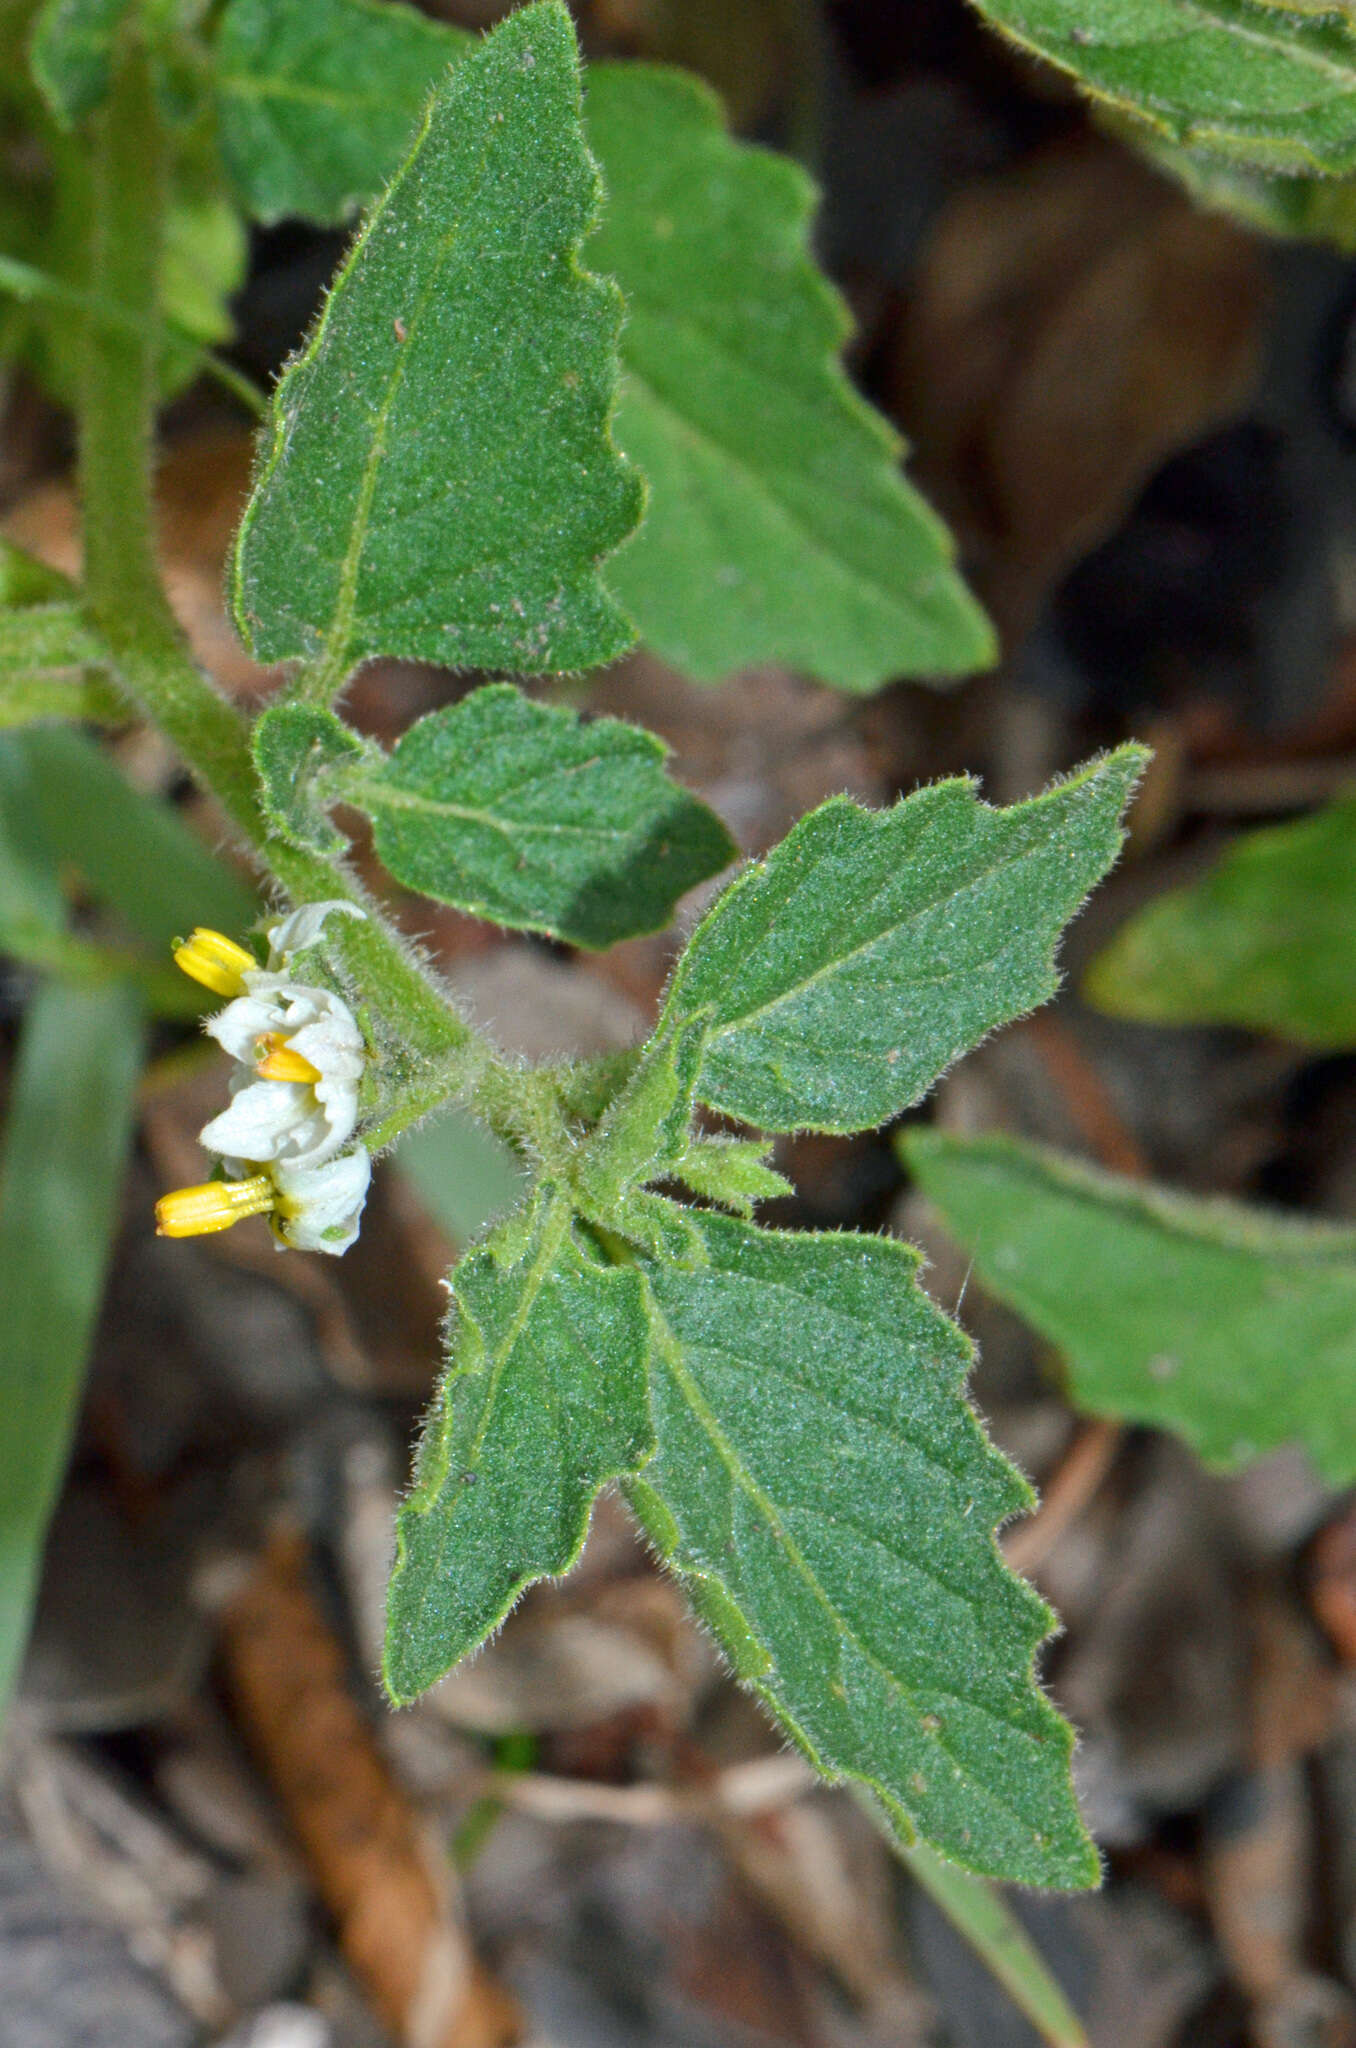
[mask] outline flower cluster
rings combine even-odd
[[[229,1107],[203,1127],[200,1141],[220,1158],[224,1177],[166,1195],[156,1204],[157,1226],[162,1235],[187,1236],[225,1230],[249,1215],[267,1214],[280,1246],[339,1254],[355,1240],[370,1178],[369,1153],[353,1139],[365,1053],[362,1034],[347,1004],[334,993],[292,979],[290,957],[316,942],[328,915],[365,915],[355,904],[339,901],[305,906],[269,929],[269,960],[262,969],[247,950],[213,930],[199,929],[175,948],[175,962],[192,978],[231,1001],[204,1028],[235,1061]]]

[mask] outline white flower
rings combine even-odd
[[[346,1002],[331,992],[290,982],[286,977],[260,969],[244,975],[249,992],[206,1021],[204,1029],[240,1064],[230,1083],[233,1100],[228,1108],[206,1125],[200,1135],[205,1147],[232,1162],[276,1162],[311,1168],[334,1156],[348,1142],[356,1125],[365,1051],[361,1032]]]
[[[333,992],[298,982],[290,975],[292,956],[317,943],[329,915],[366,915],[357,905],[342,900],[304,906],[269,928],[269,960],[261,969],[250,952],[218,932],[200,928],[174,948],[177,964],[201,984],[231,999],[204,1027],[236,1062],[229,1107],[203,1128],[199,1140],[221,1158],[228,1178],[170,1193],[157,1204],[158,1229],[171,1237],[225,1230],[248,1215],[268,1214],[279,1246],[341,1254],[356,1238],[370,1179],[370,1157],[361,1145],[346,1151],[356,1126],[366,1046],[349,1006]]]
[[[297,1168],[275,1163],[271,1173],[278,1193],[272,1221],[275,1235],[290,1248],[341,1255],[357,1237],[371,1175],[370,1156],[360,1146],[317,1167]]]
[[[268,1169],[173,1191],[156,1204],[157,1229],[163,1236],[182,1237],[217,1233],[252,1215],[268,1214],[278,1247],[342,1254],[356,1238],[371,1176],[370,1157],[364,1148],[358,1147],[318,1166],[300,1169],[274,1163]]]

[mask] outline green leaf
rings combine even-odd
[[[432,83],[454,58],[475,47],[473,37],[408,7],[369,0],[232,0],[221,17],[215,64],[223,154],[238,191],[252,215],[268,223],[292,214],[326,225],[339,225],[374,194],[403,157]]]
[[[52,717],[116,722],[125,713],[114,688],[96,671],[108,661],[106,650],[87,624],[68,579],[11,543],[0,541],[0,728],[19,726]]]
[[[160,952],[169,947],[175,937],[201,922],[233,934],[253,924],[260,908],[256,896],[182,822],[171,807],[135,791],[102,750],[78,732],[53,727],[32,729],[13,740],[26,761],[40,818],[59,859],[76,867],[93,896],[113,909],[132,931]]]
[[[904,1157],[988,1288],[1066,1355],[1075,1401],[1092,1411],[1174,1429],[1214,1468],[1235,1469],[1290,1438],[1303,1442],[1322,1473],[1336,1485],[1356,1479],[1356,1231],[1313,1225],[1233,1203],[1184,1196],[1095,1172],[1039,1148],[1000,1137],[970,1139],[917,1129],[900,1140]]]
[[[363,226],[306,348],[278,383],[257,480],[238,535],[234,572],[235,615],[250,652],[264,662],[300,657],[319,666],[317,693],[332,694],[355,663],[378,654],[531,672],[585,668],[623,653],[635,634],[600,581],[597,565],[638,522],[644,487],[610,441],[621,302],[615,287],[580,271],[576,253],[597,212],[598,175],[583,145],[574,31],[561,0],[540,0],[512,15],[436,88],[414,150]]]
[[[1159,897],[1126,923],[1088,969],[1081,990],[1090,1002],[1111,1014],[1159,1024],[1227,1024],[1274,1032],[1319,1049],[1356,1048],[1356,799],[1353,795],[1305,819],[1243,835],[1197,883]]]
[[[0,1173],[0,1441],[0,1713],[12,1691],[26,1642],[46,1531],[65,1468],[118,1207],[118,1196],[131,1133],[143,1038],[139,1004],[126,986],[69,987],[55,981],[39,989],[28,1010],[11,1085]]]
[[[1026,48],[1057,65],[1100,99],[1145,120],[1171,139],[1280,171],[1340,173],[1356,169],[1356,23],[1327,9],[1300,20],[1292,9],[1245,0],[1101,0],[1091,9],[1087,0],[975,0],[988,21]]]
[[[43,606],[63,601],[75,601],[78,595],[77,588],[70,578],[7,539],[0,537],[0,606],[19,608]]]
[[[263,805],[275,830],[291,845],[329,855],[346,853],[348,842],[326,817],[327,808],[340,800],[342,779],[332,772],[361,760],[367,750],[362,741],[329,710],[282,703],[265,709],[254,725],[251,742]]]
[[[529,1216],[463,1261],[454,1273],[449,1377],[424,1434],[414,1490],[397,1517],[397,1559],[389,1593],[384,1682],[397,1704],[415,1698],[497,1627],[528,1583],[567,1571],[582,1547],[595,1494],[606,1481],[639,1468],[652,1450],[653,1436],[646,1397],[647,1325],[641,1277],[634,1269],[601,1267],[583,1251],[571,1232],[568,1204],[542,1190]]]
[[[868,690],[899,674],[950,676],[990,665],[996,650],[987,622],[955,572],[946,532],[899,472],[899,438],[852,390],[839,361],[849,317],[807,251],[814,188],[794,163],[731,140],[712,95],[683,74],[639,65],[601,65],[589,71],[588,135],[603,167],[610,202],[591,259],[617,276],[630,306],[621,344],[626,377],[616,436],[654,485],[649,521],[607,573],[653,647],[702,680],[714,681],[749,662],[782,659],[845,689]],[[344,0],[233,0],[223,18],[218,48],[224,144],[245,203],[266,219],[293,211],[323,222],[340,220],[394,168],[430,84],[471,40],[404,7]]]
[[[589,255],[619,278],[628,301],[618,439],[650,480],[647,524],[608,567],[607,576],[653,648],[697,679],[712,682],[756,661],[784,661],[844,690],[870,691],[894,677],[960,675],[991,665],[997,651],[988,623],[956,573],[946,530],[900,473],[898,437],[849,385],[839,358],[850,324],[843,303],[812,262],[807,242],[815,189],[797,164],[730,139],[713,95],[684,75],[649,67],[601,65],[588,74],[588,126],[612,199]]]
[[[666,925],[681,894],[726,866],[737,850],[717,816],[663,773],[665,747],[654,735],[609,717],[586,721],[570,710],[534,702],[509,684],[485,686],[455,705],[428,715],[403,733],[389,757],[346,749],[339,720],[301,707],[279,707],[263,720],[257,752],[271,764],[264,778],[278,817],[283,815],[288,762],[299,763],[308,744],[315,769],[303,766],[298,801],[338,799],[363,809],[373,820],[375,852],[392,874],[410,888],[506,926],[547,932],[572,943],[596,949]]]
[[[918,1836],[971,1870],[1061,1888],[1096,1883],[1098,1861],[1079,1819],[1068,1774],[1073,1735],[1033,1682],[1033,1656],[1053,1619],[1033,1589],[1005,1569],[993,1538],[997,1523],[1033,1503],[1028,1485],[986,1440],[963,1395],[971,1347],[916,1285],[918,1253],[885,1238],[772,1232],[712,1214],[696,1216],[710,1262],[701,1269],[648,1268],[654,1308],[652,1395],[658,1451],[629,1492],[652,1539],[683,1579],[699,1613],[793,1739],[827,1776],[857,1780],[879,1800],[902,1842]]]
[[[700,1197],[748,1218],[757,1203],[795,1194],[794,1185],[766,1162],[769,1147],[764,1141],[698,1134],[692,1138],[685,1153],[672,1169],[672,1176]]]
[[[45,0],[35,19],[29,48],[31,72],[56,120],[68,126],[98,106],[107,94],[113,40],[123,16],[128,12],[130,0]]]
[[[1203,150],[1186,148],[1167,140],[1141,122],[1126,120],[1114,122],[1112,131],[1150,157],[1156,166],[1179,179],[1200,206],[1228,214],[1254,229],[1276,237],[1326,242],[1348,255],[1356,252],[1356,177],[1340,178],[1277,174]]]
[[[982,804],[969,780],[951,780],[920,790],[887,811],[870,812],[842,797],[820,806],[718,898],[679,962],[664,1017],[671,1020],[710,1010],[710,1035],[698,1093],[710,1106],[771,1131],[803,1128],[847,1132],[876,1126],[922,1098],[950,1063],[991,1031],[1047,1000],[1057,985],[1053,951],[1062,929],[1114,859],[1122,840],[1120,816],[1147,759],[1144,749],[1127,745],[1035,798],[1000,811]]]
[[[629,1192],[674,1170],[687,1153],[694,1096],[705,1043],[705,1020],[699,1017],[650,1040],[624,1088],[614,1098],[580,1155],[572,1187],[585,1215],[606,1225]]]

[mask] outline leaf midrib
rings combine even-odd
[[[827,1617],[836,1634],[855,1649],[864,1662],[876,1670],[888,1688],[903,1699],[910,1714],[922,1722],[913,1691],[901,1677],[890,1670],[847,1623],[819,1581],[799,1547],[784,1526],[774,1503],[743,1465],[708,1401],[683,1362],[681,1345],[646,1278],[647,1296],[652,1306],[656,1348],[737,1491],[744,1493],[765,1519],[790,1565]],[[937,1731],[933,1738],[977,1796],[991,1802],[1029,1836],[1034,1832],[1030,1820],[999,1793],[975,1778],[972,1766],[956,1754],[943,1732]],[[1016,1726],[992,1708],[962,1693],[946,1693],[1011,1732]],[[875,1771],[851,1764],[851,1773],[871,1783],[880,1783]],[[897,1789],[883,1788],[907,1812],[912,1812]],[[772,1658],[772,1671],[777,1671],[777,1660]],[[708,1570],[706,1576],[720,1580]]]

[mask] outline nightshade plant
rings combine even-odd
[[[219,13],[123,0],[49,0],[25,26],[59,212],[77,146],[92,213],[80,270],[50,277],[20,253],[4,273],[28,310],[11,339],[41,359],[55,321],[81,325],[78,408],[86,570],[79,590],[12,549],[3,556],[4,717],[153,720],[216,799],[287,914],[268,917],[268,961],[250,943],[261,921],[218,871],[181,922],[180,965],[227,1004],[208,1026],[236,1064],[233,1104],[204,1130],[219,1176],[161,1201],[162,1228],[181,1235],[268,1210],[282,1243],[337,1251],[352,1238],[368,1160],[445,1102],[469,1106],[525,1162],[526,1193],[452,1272],[447,1372],[400,1516],[384,1670],[391,1698],[409,1701],[494,1631],[525,1586],[574,1562],[599,1488],[614,1481],[741,1677],[826,1776],[858,1785],[902,1846],[921,1841],[972,1871],[1058,1888],[1094,1884],[1099,1867],[1070,1790],[1071,1732],[1040,1691],[1032,1663],[1053,1617],[1001,1560],[994,1532],[1033,1497],[967,1406],[968,1342],[918,1286],[918,1254],[887,1238],[764,1229],[753,1210],[787,1188],[767,1159],[773,1133],[872,1130],[920,1101],[955,1058],[1053,993],[1059,934],[1114,858],[1143,751],[1129,745],[1004,811],[950,780],[877,813],[835,798],[725,885],[689,938],[650,1041],[622,1058],[529,1071],[504,1060],[354,881],[336,807],[367,814],[379,859],[398,883],[501,925],[593,949],[666,926],[684,892],[725,872],[737,852],[719,819],[671,778],[653,736],[494,681],[419,721],[386,752],[334,709],[357,665],[383,654],[540,678],[610,662],[641,635],[701,678],[776,656],[853,691],[903,671],[933,679],[987,662],[991,639],[936,521],[898,474],[896,443],[841,376],[842,310],[804,253],[807,181],[783,160],[732,144],[705,92],[672,72],[604,66],[582,97],[572,23],[560,0],[536,0],[477,41],[373,0],[231,0]],[[174,210],[205,190],[219,208],[337,220],[371,199],[320,316],[272,395],[229,579],[244,644],[288,676],[253,725],[192,666],[167,607],[153,554],[147,455],[156,398],[202,352],[165,255]],[[111,770],[78,736],[33,730],[3,755],[17,822],[6,944],[70,979],[69,1044],[113,1046],[128,1076],[143,1006],[184,1007],[159,970],[72,938],[46,876],[80,807],[49,801],[54,773],[74,793]],[[92,1261],[44,1421],[52,1453],[22,1495],[6,1595],[12,1621],[24,1611],[99,1275]],[[112,1162],[126,1138],[128,1079],[98,1120]],[[79,860],[96,893],[117,868],[135,834]],[[20,1072],[10,1146],[37,1150]],[[587,136],[610,178],[606,213]]]

